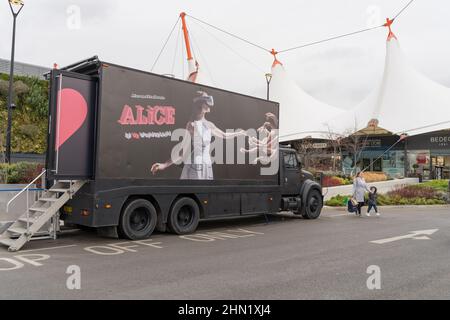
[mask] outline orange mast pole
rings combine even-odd
[[[186,15],[185,11],[180,14],[180,17],[182,22],[182,26],[185,42],[188,60],[193,60],[193,58],[190,43],[189,39],[189,35],[185,19]]]
[[[387,41],[389,41],[394,38],[394,39],[398,39],[397,38],[393,32],[391,27],[392,23],[393,25],[394,19],[392,19],[386,18],[386,22],[383,26],[388,28],[389,32],[388,36]]]

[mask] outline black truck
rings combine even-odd
[[[96,56],[61,69],[55,69],[50,72],[50,97],[47,163],[47,186],[66,181],[86,181],[62,208],[60,217],[68,224],[98,228],[101,234],[135,240],[148,238],[154,230],[185,234],[194,232],[200,220],[291,211],[308,219],[318,219],[323,205],[322,189],[311,174],[302,169],[295,150],[278,145],[279,107],[277,103],[100,61]]]

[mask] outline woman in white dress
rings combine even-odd
[[[227,133],[218,128],[215,124],[206,119],[206,115],[211,112],[211,109],[214,105],[214,99],[205,92],[198,92],[199,96],[194,99],[193,112],[191,119],[186,128],[189,135],[182,140],[186,144],[191,144],[191,148],[187,145],[183,147],[183,153],[187,150],[192,150],[191,154],[184,154],[178,159],[171,159],[164,163],[155,163],[150,170],[154,175],[159,171],[165,170],[175,163],[184,162],[183,170],[180,179],[183,180],[212,180],[214,179],[210,149],[211,142],[213,136],[223,139],[233,139],[240,136],[246,136],[246,131],[240,130],[235,132]]]

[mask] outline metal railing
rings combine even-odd
[[[22,194],[26,193],[26,203],[27,225],[27,235],[29,232],[29,227],[30,203],[29,195],[30,197],[30,190],[35,189],[34,185],[40,178],[41,180],[41,187],[45,186],[45,175],[46,171],[44,168],[43,171],[31,182],[18,193],[10,200],[8,202],[6,206],[6,212],[9,213],[10,205],[19,198]],[[41,197],[42,193],[45,189],[36,192],[35,195],[35,201]]]

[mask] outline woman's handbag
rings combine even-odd
[[[357,206],[358,204],[354,198],[352,198],[348,200],[347,204],[347,208],[349,213],[355,213],[357,210]]]

